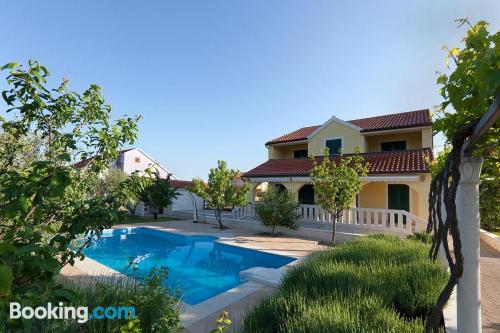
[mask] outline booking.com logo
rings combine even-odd
[[[58,306],[53,306],[50,302],[45,306],[39,306],[35,308],[27,306],[23,307],[20,303],[14,302],[9,302],[9,310],[10,319],[17,319],[21,318],[26,319],[30,319],[34,318],[39,319],[47,319],[64,320],[73,319],[80,323],[84,323],[92,319],[136,319],[135,306],[118,306],[120,307],[110,306],[106,307],[98,306],[93,309],[90,315],[88,307],[82,306],[77,307],[69,306],[64,306],[64,302],[59,302]]]

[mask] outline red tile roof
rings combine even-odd
[[[81,169],[88,165],[94,158],[93,156],[92,158],[88,158],[75,163],[71,165],[73,168],[77,169]]]
[[[362,154],[368,164],[368,174],[387,174],[410,173],[426,173],[430,172],[426,162],[426,157],[433,158],[432,150],[428,148],[423,149],[403,151],[366,153]],[[311,159],[306,158],[300,159],[275,159],[269,160],[244,174],[244,177],[259,177],[282,176],[308,176],[312,165]],[[333,156],[332,160],[338,160],[340,156]],[[315,158],[319,161],[322,157]]]
[[[184,188],[189,186],[192,185],[192,181],[180,180],[172,180],[171,178],[170,183],[170,185],[175,188]]]
[[[350,120],[348,122],[361,128],[361,132],[369,132],[393,129],[398,129],[415,127],[428,126],[432,126],[432,120],[428,109],[414,111],[366,118]],[[266,143],[266,145],[270,144],[291,142],[298,141],[307,140],[308,136],[321,126],[321,125],[304,127],[284,135],[271,140]]]
[[[83,168],[89,164],[95,157],[89,157],[91,158],[84,159],[80,161],[73,164],[72,165],[73,168],[79,169]],[[119,155],[120,155],[136,148],[129,148],[127,149],[126,149],[119,151]]]
[[[416,127],[427,126],[432,126],[432,120],[428,108],[423,110],[420,110],[408,112],[394,114],[351,120],[349,122],[363,129],[362,132],[381,131],[381,130],[396,129]]]
[[[291,142],[296,141],[307,140],[308,136],[321,126],[322,125],[315,125],[317,126],[312,126],[301,128],[299,129],[279,137],[274,139],[267,142],[266,145],[270,144],[279,143]]]

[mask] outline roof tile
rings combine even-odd
[[[347,121],[361,128],[361,132],[369,132],[393,129],[398,129],[415,127],[428,126],[432,126],[432,120],[428,109],[379,116],[352,120]],[[304,127],[271,140],[266,143],[266,145],[270,144],[283,143],[298,141],[307,140],[308,136],[321,126],[321,125]]]
[[[366,153],[362,154],[368,164],[368,174],[386,174],[409,173],[428,173],[429,169],[425,158],[433,158],[432,149],[426,148],[424,149],[403,151]],[[275,159],[269,160],[244,174],[244,177],[258,177],[281,176],[308,176],[312,167],[312,161],[306,157],[301,159]],[[340,156],[333,156],[332,160],[338,160]],[[315,157],[319,161],[323,157]]]
[[[185,188],[192,185],[192,181],[182,180],[175,180],[171,179],[169,182],[171,187],[176,188]]]

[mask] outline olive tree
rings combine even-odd
[[[81,94],[71,90],[67,79],[54,88],[47,85],[49,71],[36,61],[30,61],[27,67],[14,63],[10,63],[0,68],[7,71],[7,89],[1,93],[6,105],[2,112],[10,115],[5,118],[0,116],[0,126],[3,134],[20,139],[12,142],[9,154],[0,157],[0,331],[6,330],[5,325],[22,325],[21,321],[13,322],[7,319],[7,304],[14,299],[25,305],[34,306],[43,300],[62,301],[74,301],[74,294],[53,282],[53,278],[65,264],[74,264],[76,259],[83,258],[82,250],[89,244],[92,238],[123,218],[119,211],[126,199],[126,192],[122,186],[104,195],[96,195],[93,189],[97,177],[118,157],[120,148],[125,144],[132,144],[137,137],[137,117],[124,117],[111,122],[111,107],[105,101],[99,86],[93,84]],[[39,155],[33,162],[20,164],[13,168],[12,160],[25,148],[23,140],[32,137],[40,138]],[[70,163],[80,159],[88,159],[89,163],[82,169],[73,168]],[[70,243],[83,235],[87,236],[78,248],[70,248]]]
[[[311,157],[313,166],[310,172],[310,176],[315,192],[315,201],[332,216],[333,221],[332,240],[332,245],[335,245],[336,223],[342,216],[344,210],[350,208],[354,201],[356,196],[360,191],[362,186],[361,177],[366,176],[368,169],[363,157],[359,153],[359,148],[355,148],[355,154],[349,155],[340,155],[335,161],[329,154],[328,148],[325,150],[325,154],[319,163],[316,157]]]
[[[275,226],[281,226],[286,227],[295,231],[300,225],[298,212],[299,204],[292,194],[286,190],[280,190],[273,186],[271,186],[268,190],[263,193],[261,199],[255,207],[256,218],[264,225],[272,227],[272,235],[275,236]]]
[[[226,161],[220,161],[219,159],[217,168],[210,169],[207,185],[202,179],[197,178],[193,179],[193,183],[189,190],[205,200],[215,211],[215,217],[221,230],[225,228],[222,222],[221,214],[225,207],[235,205],[245,205],[247,202],[247,196],[249,189],[247,182],[238,190],[235,185],[235,180],[239,172],[238,170],[228,169]]]
[[[119,169],[114,168],[110,168],[101,175],[96,183],[96,192],[101,195],[103,195],[114,192],[119,188],[120,184],[124,182],[128,177],[126,173]]]

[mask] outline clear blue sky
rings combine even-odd
[[[144,118],[140,124],[140,138],[136,144],[157,159],[179,177],[188,179],[194,176],[206,177],[208,170],[219,159],[227,160],[230,166],[246,171],[266,160],[267,152],[264,144],[267,140],[303,126],[321,124],[333,115],[345,120],[432,107],[440,102],[435,81],[435,70],[445,70],[443,45],[457,46],[466,30],[457,28],[454,19],[469,16],[473,21],[488,20],[492,30],[498,30],[500,22],[500,0],[354,1],[263,0],[255,1],[222,0],[218,1],[127,1],[86,0],[82,1],[16,1],[3,1],[0,7],[0,26],[2,33],[0,64],[15,60],[26,63],[29,58],[40,60],[56,78],[69,77],[74,89],[80,90],[92,83],[101,84],[108,102],[114,106],[114,115],[141,114]]]

